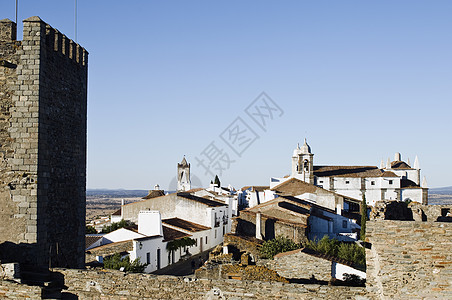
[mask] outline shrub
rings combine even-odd
[[[86,229],[85,233],[88,234],[96,234],[98,233],[96,229],[92,226],[88,225],[86,225]]]
[[[140,263],[138,258],[131,262],[129,257],[128,255],[122,259],[120,254],[118,253],[117,253],[112,256],[108,257],[104,259],[104,267],[108,269],[114,269],[118,270],[122,267],[123,267],[125,272],[138,273],[139,273],[143,272],[147,264],[142,264]]]
[[[121,221],[112,223],[111,225],[107,225],[102,228],[102,233],[108,233],[117,230],[117,229],[132,226],[136,224],[132,222],[131,221],[122,219]]]
[[[340,242],[335,239],[330,239],[325,235],[323,238],[317,241],[306,241],[303,246],[314,251],[324,254],[340,258],[361,265],[365,265],[365,249],[354,243],[348,243]]]
[[[259,250],[263,258],[270,258],[272,259],[276,254],[298,249],[300,248],[300,244],[298,244],[287,238],[282,236],[279,236],[274,239],[270,240],[267,241],[262,244]]]

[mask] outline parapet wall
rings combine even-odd
[[[117,271],[105,271],[73,270],[58,269],[54,271],[64,274],[65,285],[69,287],[65,292],[73,294],[82,299],[123,299],[167,299],[272,299],[276,298],[283,299],[372,299],[364,287],[352,287],[306,284],[292,284],[277,282],[243,281],[231,279],[227,280],[195,279],[171,276],[158,276],[146,274],[127,274]]]
[[[367,226],[366,238],[371,244],[371,249],[366,250],[367,272],[367,288],[378,295],[380,299],[449,299],[452,294],[452,223],[440,222],[405,221],[381,220],[377,221],[368,221]]]

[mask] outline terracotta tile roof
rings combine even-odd
[[[382,177],[400,177],[398,176],[394,173],[390,171],[386,171],[384,172],[379,176]]]
[[[391,168],[394,169],[412,169],[406,162],[402,161],[394,161],[392,162],[391,163]]]
[[[316,186],[305,182],[296,178],[292,178],[288,180],[287,180],[280,184],[272,188],[271,190],[279,192],[281,194],[294,196],[306,193],[314,193],[318,190],[323,188],[321,188]]]
[[[205,189],[202,188],[195,188],[185,191],[185,193],[194,193]]]
[[[422,188],[413,181],[408,179],[407,179],[401,179],[401,188]]]
[[[92,245],[93,244],[101,238],[102,238],[103,235],[99,234],[100,235],[86,235],[85,238],[85,249]]]
[[[133,244],[132,240],[125,240],[127,241],[123,241],[106,244],[98,247],[93,248],[87,251],[88,252],[95,255],[99,255],[106,256],[121,252],[132,251],[133,249]]]
[[[182,193],[177,193],[177,196],[204,204],[208,206],[213,207],[225,206],[225,203],[220,202],[215,200],[212,200],[196,196],[190,194],[185,192],[180,192]]]
[[[169,241],[182,238],[190,236],[190,235],[174,229],[163,225],[163,234],[164,238],[163,241]]]
[[[146,196],[141,199],[150,199],[162,196],[166,195],[165,194],[163,190],[150,190],[147,196]]]
[[[171,218],[162,220],[163,223],[169,225],[183,229],[191,232],[195,232],[207,230],[212,228],[206,226],[195,223],[185,220],[175,217],[176,218]]]
[[[242,191],[244,191],[251,188],[251,191],[256,191],[261,192],[267,189],[269,189],[269,186],[245,186],[240,189]]]
[[[318,177],[379,177],[382,172],[378,167],[374,166],[314,166],[314,175]]]

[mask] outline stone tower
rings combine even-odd
[[[313,160],[314,154],[311,153],[311,148],[307,143],[306,138],[303,145],[301,148],[298,144],[297,147],[294,151],[292,158],[292,176],[305,182],[312,184],[314,184]]]
[[[86,169],[87,73],[87,51],[37,17],[32,17],[23,21],[23,41],[16,41],[16,23],[6,19],[0,21],[0,158],[0,258],[2,262],[13,261],[46,267],[67,267],[76,268],[84,266],[85,203]]]
[[[177,191],[179,192],[183,191],[187,191],[191,189],[190,172],[190,165],[186,160],[184,155],[182,162],[181,160],[181,163],[178,163],[178,172]]]

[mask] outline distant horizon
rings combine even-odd
[[[290,173],[293,149],[307,137],[316,165],[378,165],[398,152],[413,162],[417,154],[428,186],[442,187],[451,185],[448,170],[452,170],[452,160],[448,159],[452,147],[450,113],[452,109],[452,41],[450,37],[452,1],[440,0],[432,2],[415,0],[347,1],[237,1],[120,1],[116,0],[78,1],[75,15],[73,1],[40,0],[20,0],[18,12],[17,39],[22,39],[22,20],[35,15],[89,51],[88,65],[87,186],[112,188],[152,187],[158,183],[162,188],[175,187],[177,164],[185,156],[191,165],[192,182],[206,187],[217,173],[224,185],[230,184],[237,188],[242,184],[268,185],[270,177],[281,177]],[[15,19],[15,1],[0,1],[1,18]]]

